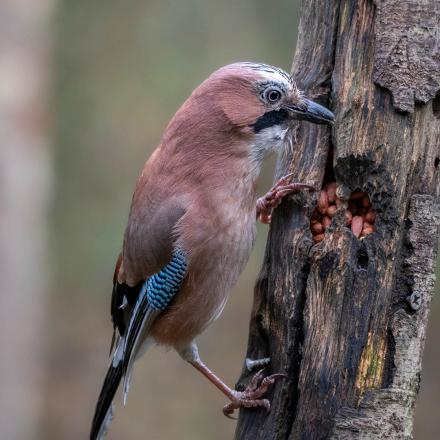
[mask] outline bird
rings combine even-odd
[[[158,146],[147,161],[139,177],[134,191],[121,251],[115,266],[111,304],[113,330],[109,366],[98,399],[90,433],[90,440],[103,439],[113,416],[113,399],[122,382],[124,404],[128,393],[135,361],[153,344],[171,347],[186,361],[193,366],[229,399],[222,412],[230,417],[237,408],[271,407],[268,399],[261,398],[281,374],[264,377],[262,370],[256,373],[245,390],[240,392],[230,388],[202,362],[195,340],[221,313],[230,293],[250,256],[256,233],[256,219],[270,224],[273,211],[284,197],[313,187],[303,183],[291,182],[292,174],[282,177],[263,197],[257,198],[256,185],[263,161],[270,153],[285,151],[288,130],[297,121],[306,121],[318,124],[332,124],[335,116],[327,108],[307,98],[298,88],[292,76],[280,68],[258,62],[237,62],[218,69],[195,89],[169,122]],[[267,360],[251,362],[256,365],[265,365]]]

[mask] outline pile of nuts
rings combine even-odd
[[[375,231],[375,224],[376,215],[372,207],[371,202],[367,193],[362,191],[354,191],[350,196],[345,213],[346,226],[351,228],[352,233],[358,238],[362,238]],[[336,182],[332,182],[325,185],[323,189],[319,194],[317,206],[313,211],[310,222],[310,226],[315,244],[323,240],[325,230],[329,227],[336,212],[344,203],[336,194]]]

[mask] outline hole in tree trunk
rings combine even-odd
[[[367,193],[360,190],[358,190],[351,193],[345,213],[346,224],[357,238],[363,238],[375,231],[375,225],[376,215],[369,197]],[[336,192],[337,185],[335,181],[325,184],[319,195],[317,205],[312,214],[310,221],[310,227],[315,243],[321,242],[324,238],[325,230],[330,226],[337,209],[341,207],[343,201],[337,197]]]
[[[362,238],[370,234],[375,231],[376,214],[373,208],[369,197],[367,193],[360,190],[358,190],[351,193],[347,208],[347,222],[356,238]]]
[[[328,154],[324,176],[323,188],[318,197],[318,205],[313,212],[310,221],[310,226],[315,244],[323,240],[325,230],[331,225],[332,219],[341,203],[340,199],[337,202],[335,175],[333,165],[333,160],[334,152],[332,145]]]
[[[333,164],[334,154],[334,148],[331,146],[328,154],[324,176],[323,187],[318,197],[318,203],[312,213],[310,221],[310,227],[315,244],[323,240],[325,236],[325,232],[330,226],[337,210],[345,203],[338,197],[336,192],[337,186]],[[361,239],[375,231],[375,225],[376,215],[367,192],[358,190],[351,193],[345,214],[346,224],[351,230],[356,237]]]
[[[357,261],[358,267],[362,269],[366,269],[368,266],[368,264],[369,260],[368,255],[365,249],[360,249],[358,252],[357,257]]]

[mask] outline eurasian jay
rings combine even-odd
[[[239,407],[270,407],[268,400],[261,397],[280,374],[264,378],[260,370],[243,393],[233,390],[218,378],[201,360],[194,339],[221,314],[229,294],[248,260],[255,238],[256,218],[269,224],[272,211],[284,197],[303,189],[313,189],[307,185],[289,182],[291,176],[284,177],[263,198],[256,199],[256,183],[263,160],[271,151],[283,151],[287,131],[293,120],[304,120],[320,124],[333,123],[334,115],[324,107],[304,97],[289,74],[278,68],[259,63],[241,62],[222,67],[197,87],[168,124],[160,144],[146,163],[135,188],[122,248],[114,273],[111,313],[114,328],[111,361],[97,404],[90,435],[91,439],[102,438],[112,417],[112,400],[122,379],[124,402],[128,391],[134,361],[153,343],[172,347],[231,400],[222,411],[229,416]]]

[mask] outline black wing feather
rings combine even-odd
[[[97,440],[99,435],[102,434],[102,428],[105,424],[106,418],[109,411],[111,411],[111,405],[116,392],[123,376],[123,366],[121,361],[116,367],[110,366],[106,375],[97,403],[90,434],[90,440]]]

